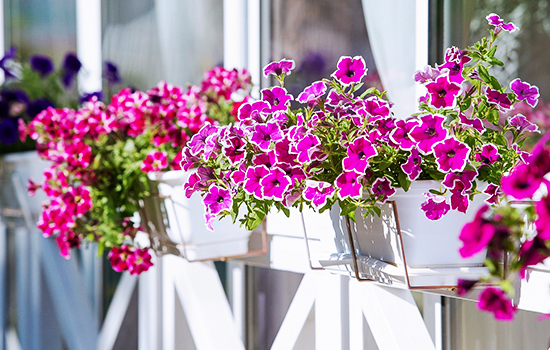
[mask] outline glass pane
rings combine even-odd
[[[166,80],[173,84],[182,85],[189,83],[196,84],[200,82],[204,71],[222,63],[223,57],[223,0],[207,0],[203,1],[183,0],[158,1],[152,0],[103,0],[103,58],[117,64],[125,84],[144,90],[151,88],[161,80]]]

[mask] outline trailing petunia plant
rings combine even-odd
[[[512,321],[518,308],[512,301],[515,293],[514,280],[528,278],[528,269],[550,257],[550,197],[548,193],[550,182],[550,146],[545,145],[550,138],[550,133],[546,133],[540,141],[536,144],[527,160],[516,165],[511,172],[502,178],[501,187],[504,196],[502,201],[492,208],[485,204],[476,214],[475,219],[464,226],[460,235],[463,245],[460,249],[460,254],[466,258],[487,251],[486,265],[489,269],[489,276],[478,280],[459,280],[458,294],[464,296],[473,286],[483,284],[484,288],[479,296],[478,309],[493,313],[497,320]]]
[[[46,170],[41,184],[30,182],[29,187],[30,193],[42,188],[50,199],[44,206],[38,225],[46,237],[55,236],[62,255],[68,258],[72,247],[78,247],[83,240],[98,242],[100,253],[108,248],[112,267],[117,271],[129,270],[133,274],[138,274],[151,267],[151,254],[137,243],[135,236],[139,228],[132,218],[140,209],[140,200],[149,195],[148,173],[155,171],[165,171],[179,168],[179,152],[189,139],[205,125],[216,125],[233,121],[239,104],[247,100],[251,86],[249,73],[245,70],[228,70],[218,67],[205,74],[205,78],[200,86],[190,86],[186,89],[163,82],[145,93],[125,88],[111,98],[111,102],[106,105],[93,96],[78,109],[60,109],[48,108],[40,114],[21,132],[37,142],[37,149],[40,156],[52,162],[52,166]]]
[[[429,219],[438,220],[451,209],[466,212],[473,196],[484,192],[493,203],[498,198],[501,178],[525,155],[520,149],[528,133],[537,131],[537,127],[520,114],[509,116],[503,125],[499,125],[500,115],[511,110],[518,101],[525,101],[534,107],[539,97],[538,88],[516,78],[504,86],[491,73],[491,67],[504,65],[495,57],[498,36],[517,29],[512,23],[506,24],[496,15],[486,16],[493,28],[489,36],[464,50],[454,47],[447,49],[444,63],[434,67],[428,66],[414,75],[414,79],[425,87],[427,93],[419,100],[419,112],[409,116],[393,114],[385,93],[372,87],[359,94],[367,69],[362,57],[341,57],[331,78],[312,83],[297,96],[292,96],[284,87],[285,77],[291,73],[295,63],[287,58],[264,67],[264,76],[274,76],[280,85],[261,90],[261,100],[244,103],[238,111],[238,124],[224,126],[206,125],[194,136],[183,150],[182,169],[198,168],[184,186],[188,197],[197,192],[203,196],[206,208],[205,215],[208,227],[217,216],[231,215],[234,220],[244,211],[241,221],[249,230],[257,226],[273,207],[288,214],[290,207],[303,208],[308,206],[322,213],[338,202],[342,214],[353,219],[357,208],[364,208],[367,215],[380,214],[379,204],[391,198],[398,188],[407,191],[414,180],[440,180],[442,185],[428,192],[422,207]]]

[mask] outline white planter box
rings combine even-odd
[[[150,174],[152,193],[158,188],[158,197],[153,196],[145,200],[146,211],[144,221],[147,231],[156,235],[162,244],[177,248],[182,256],[191,261],[198,260],[209,260],[248,254],[252,251],[261,250],[264,242],[261,237],[262,225],[255,231],[256,235],[240,227],[238,222],[234,224],[229,216],[213,223],[214,232],[209,231],[205,226],[204,205],[199,194],[195,193],[190,199],[186,198],[182,187],[192,172],[176,171],[167,172]]]

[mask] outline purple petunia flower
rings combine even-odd
[[[252,164],[257,165],[263,165],[269,169],[277,163],[277,158],[275,152],[271,149],[269,152],[257,154],[252,157]]]
[[[295,68],[295,64],[294,60],[288,60],[284,58],[277,62],[273,61],[263,68],[263,73],[266,78],[271,74],[277,77],[280,77],[284,75],[290,75],[292,70]]]
[[[420,175],[421,171],[421,167],[422,159],[416,147],[414,147],[410,150],[410,154],[406,163],[400,166],[401,168],[411,181],[415,180]]]
[[[417,143],[409,137],[409,133],[411,132],[414,127],[420,124],[418,120],[411,120],[409,121],[399,120],[395,122],[395,126],[394,130],[390,133],[389,137],[391,141],[398,145],[400,149],[405,150],[411,150]]]
[[[433,152],[433,145],[438,142],[445,139],[447,135],[447,130],[443,128],[444,117],[441,116],[428,114],[420,117],[421,124],[413,127],[409,133],[409,135],[413,140],[417,142],[418,149],[424,154],[429,154]]]
[[[527,164],[529,161],[530,153],[526,151],[522,151],[517,143],[513,143],[515,144],[512,144],[512,148],[519,156],[520,161],[524,163],[525,164]]]
[[[271,199],[279,201],[282,201],[284,197],[284,193],[291,187],[291,179],[287,176],[285,172],[279,168],[275,167],[270,170],[271,171],[260,180],[260,184],[262,189],[263,199]]]
[[[209,189],[207,194],[204,198],[204,203],[206,206],[208,211],[212,214],[217,214],[224,210],[228,209],[232,206],[233,202],[230,192],[227,190],[219,187],[213,184]]]
[[[276,142],[283,139],[283,135],[279,127],[275,122],[269,122],[265,124],[258,124],[254,126],[254,130],[252,134],[251,141],[257,145],[261,150],[265,151],[269,151],[272,141]]]
[[[257,101],[253,103],[246,103],[241,106],[238,111],[237,119],[243,122],[248,125],[252,124],[261,123],[265,123],[270,106],[269,104],[263,101]]]
[[[325,94],[327,88],[324,82],[318,81],[313,83],[309,86],[305,88],[303,92],[299,94],[296,100],[301,103],[307,103],[309,107],[316,104],[321,96]]]
[[[367,98],[362,101],[364,109],[370,116],[375,117],[388,117],[390,114],[390,110],[391,104],[387,101],[383,100],[376,96],[372,96]]]
[[[489,184],[485,190],[482,192],[484,193],[490,196],[490,197],[485,200],[486,203],[491,204],[499,204],[499,199],[501,194],[500,187],[494,184]]]
[[[476,161],[481,162],[483,166],[487,166],[491,165],[500,159],[500,154],[499,156],[498,150],[496,146],[492,144],[487,144],[482,147],[482,149],[481,153],[477,153],[476,156]]]
[[[429,65],[427,65],[421,70],[416,71],[414,75],[414,79],[415,81],[423,84],[435,81],[439,76],[445,74],[446,70],[443,73],[440,69],[435,69]]]
[[[456,102],[456,98],[461,90],[460,85],[453,82],[450,82],[448,76],[439,76],[435,82],[428,83],[426,87],[430,96],[429,104],[435,108],[444,108],[453,107]]]
[[[421,204],[421,210],[424,211],[427,218],[434,221],[441,219],[450,209],[450,205],[446,202],[446,198],[444,196],[436,195],[428,192],[423,194],[426,198],[426,201]]]
[[[301,163],[308,163],[312,161],[312,155],[316,152],[320,150],[319,146],[321,143],[318,137],[314,135],[306,134],[303,139],[298,142],[293,150],[298,153],[297,160]]]
[[[359,83],[366,74],[367,70],[365,62],[363,58],[359,56],[356,56],[352,58],[349,56],[341,56],[337,64],[337,69],[331,76],[337,80],[344,85],[348,85],[354,83]]]
[[[338,192],[338,197],[343,200],[348,197],[353,199],[360,198],[362,194],[362,186],[359,180],[359,175],[354,172],[348,172],[344,171],[336,178],[335,183],[335,187],[340,190]]]
[[[447,49],[445,53],[445,63],[437,68],[442,70],[444,69],[448,70],[449,80],[452,83],[462,84],[466,80],[462,75],[464,63],[465,64],[472,60],[469,56],[465,55],[465,51],[461,50],[454,46]]]
[[[535,224],[538,232],[538,236],[546,240],[550,239],[550,196],[546,195],[539,200],[535,203],[535,211],[537,215],[537,219],[535,220]]]
[[[527,104],[534,108],[538,103],[540,95],[539,90],[537,86],[531,86],[528,82],[523,82],[518,78],[517,78],[511,82],[510,85],[511,90],[515,93],[519,101],[525,100]]]
[[[89,101],[90,99],[95,98],[99,101],[103,98],[103,94],[102,91],[95,91],[97,92],[84,93],[79,99],[81,103],[84,103]]]
[[[18,141],[19,137],[18,124],[17,119],[13,118],[4,118],[0,123],[0,143],[8,145],[13,144]]]
[[[545,260],[550,254],[550,249],[546,245],[546,241],[539,235],[535,236],[534,239],[525,241],[521,247],[519,251],[519,260],[521,267],[518,272],[521,279],[525,278],[526,272],[528,267],[535,265]]]
[[[391,181],[385,176],[381,178],[378,178],[373,184],[371,190],[376,197],[378,197],[382,196],[382,199],[378,201],[381,203],[385,203],[387,199],[393,195],[396,191],[391,184]]]
[[[459,250],[460,255],[464,258],[470,257],[484,250],[495,233],[495,228],[489,221],[484,218],[485,214],[489,211],[490,207],[487,205],[483,205],[477,212],[473,221],[466,224],[462,229],[459,238],[463,243],[463,245]]]
[[[485,128],[483,125],[482,121],[478,118],[469,119],[467,116],[462,113],[459,113],[460,123],[469,127],[471,127],[481,133],[485,132]]]
[[[480,310],[493,313],[495,318],[496,319],[504,321],[512,321],[516,312],[517,312],[517,308],[512,305],[512,302],[501,289],[493,288],[495,287],[487,286],[481,293],[476,307]]]
[[[286,111],[288,108],[289,101],[293,99],[293,96],[287,93],[286,89],[279,87],[273,87],[269,89],[265,89],[261,91],[262,96],[262,100],[268,103],[271,107],[265,110],[266,112],[271,113],[278,111]]]
[[[486,18],[489,24],[495,26],[495,34],[498,34],[503,30],[510,32],[513,32],[520,29],[510,21],[507,25],[503,22],[505,21],[501,19],[500,16],[494,13],[492,13],[488,15],[487,14]]]
[[[521,114],[517,114],[517,115],[508,118],[508,122],[509,126],[511,126],[515,128],[517,133],[520,134],[524,131],[531,132],[536,132],[540,133],[540,131],[537,125],[529,121],[525,116]]]
[[[366,137],[360,137],[355,140],[349,144],[347,151],[347,156],[342,161],[344,171],[353,171],[359,174],[363,174],[368,166],[368,160],[372,157],[378,154],[375,147],[368,141]]]
[[[302,194],[303,198],[310,201],[313,206],[317,209],[319,209],[325,206],[329,198],[333,197],[335,193],[334,187],[330,184],[326,182],[306,181],[306,187]]]
[[[461,171],[465,168],[471,150],[468,145],[459,141],[454,138],[449,138],[436,144],[433,147],[435,158],[440,170],[444,172],[455,171]]]
[[[454,210],[458,210],[459,212],[466,213],[469,205],[469,199],[465,189],[466,185],[463,182],[458,181],[454,182],[454,186],[451,190],[451,196],[450,200],[451,204],[451,208]]]
[[[490,104],[496,105],[499,110],[503,112],[506,112],[512,109],[512,104],[508,96],[508,94],[504,93],[500,93],[499,91],[495,90],[493,90],[489,87],[487,87],[485,93],[487,98],[487,102]]]
[[[107,61],[106,60],[104,67],[104,75],[110,85],[113,85],[121,82],[122,80],[119,73],[118,68],[113,62]]]
[[[538,189],[542,183],[542,179],[535,176],[534,172],[529,165],[521,163],[515,167],[515,169],[508,175],[502,177],[501,182],[501,188],[504,193],[517,199],[531,198]]]
[[[64,75],[63,73],[62,81],[65,87],[70,87],[76,75],[80,70],[82,66],[81,62],[77,58],[76,54],[72,53],[67,53],[64,60],[63,65]]]
[[[5,78],[8,79],[13,79],[18,78],[18,70],[14,61],[14,58],[16,53],[16,49],[15,47],[11,47],[0,60],[0,69],[2,69],[4,73]]]
[[[473,187],[472,182],[479,173],[475,170],[466,170],[459,172],[451,172],[446,175],[442,183],[447,188],[451,189],[455,187],[455,182],[460,182],[463,184],[464,190],[469,190]]]
[[[190,150],[191,154],[198,156],[204,151],[204,147],[208,138],[212,135],[215,134],[218,129],[216,126],[212,126],[211,124],[207,123],[199,131],[199,132],[194,135],[188,143],[187,146]]]
[[[262,165],[261,166],[249,167],[246,172],[244,185],[243,187],[245,191],[259,199],[263,199],[262,196],[260,181],[269,174],[269,170],[266,166]]]
[[[53,70],[54,69],[53,64],[50,58],[46,56],[38,55],[36,55],[31,57],[30,61],[30,65],[33,70],[37,72],[43,77],[44,77],[50,74]]]

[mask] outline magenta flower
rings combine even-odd
[[[301,103],[307,103],[309,107],[316,104],[321,96],[325,94],[327,88],[324,82],[318,81],[313,83],[309,86],[305,88],[303,92],[299,94],[296,100]]]
[[[245,103],[239,108],[237,116],[237,120],[242,122],[247,125],[259,123],[265,123],[268,114],[270,109],[270,105],[266,102],[262,101],[258,101],[251,103]]]
[[[132,255],[132,251],[130,249],[127,245],[123,245],[120,247],[113,247],[108,255],[112,267],[114,271],[121,272],[128,270],[128,264],[127,260],[130,255]]]
[[[187,148],[189,148],[192,155],[198,155],[202,153],[201,151],[205,144],[208,137],[216,132],[217,127],[210,124],[206,124],[200,129],[198,133],[195,134],[187,144]]]
[[[525,100],[527,104],[534,108],[537,104],[540,96],[539,90],[537,86],[531,86],[528,82],[523,82],[518,78],[517,78],[511,82],[510,85],[511,90],[515,93],[519,101]]]
[[[56,242],[60,250],[60,255],[66,259],[70,259],[70,249],[74,247],[80,248],[81,241],[80,236],[76,235],[72,230],[67,232],[61,232],[57,238],[56,236]]]
[[[138,275],[146,271],[153,265],[151,261],[151,256],[147,248],[142,249],[134,248],[133,253],[127,257],[127,261],[128,269],[131,275]]]
[[[519,253],[519,262],[521,266],[518,272],[521,279],[525,278],[527,269],[529,267],[537,264],[545,260],[550,254],[550,249],[546,245],[546,241],[538,235],[534,237],[534,239],[525,241],[521,247]]]
[[[224,210],[228,209],[232,206],[233,202],[230,192],[227,190],[214,185],[209,188],[208,192],[204,198],[203,201],[206,206],[208,211],[212,214],[217,214]]]
[[[466,117],[463,113],[459,113],[460,123],[476,130],[481,133],[485,132],[485,128],[483,125],[482,121],[478,118],[470,119]]]
[[[546,195],[535,203],[535,210],[538,217],[535,222],[535,224],[540,237],[542,232],[550,234],[550,196]],[[550,237],[544,236],[540,238],[546,239],[550,239]]]
[[[495,228],[489,221],[484,218],[485,213],[490,209],[488,205],[483,205],[477,212],[473,221],[466,224],[462,229],[459,238],[463,243],[463,245],[459,250],[460,255],[464,258],[470,257],[484,250],[495,234]]]
[[[510,32],[513,32],[520,29],[510,21],[507,25],[503,22],[505,21],[501,19],[499,15],[492,13],[488,15],[487,14],[486,18],[489,24],[495,26],[495,34],[498,34],[503,30]]]
[[[444,117],[441,116],[428,114],[420,117],[421,124],[413,127],[409,134],[410,138],[417,142],[418,149],[424,154],[429,154],[433,152],[432,148],[434,144],[446,138],[447,134],[447,130],[443,127]]]
[[[265,151],[269,151],[272,141],[278,141],[282,139],[283,135],[279,127],[275,122],[269,122],[265,124],[258,124],[254,126],[254,130],[252,134],[251,141],[257,145],[261,150]]]
[[[330,184],[326,182],[306,181],[306,187],[302,194],[303,198],[311,202],[312,205],[317,209],[324,207],[327,203],[328,199],[333,197],[335,193],[334,187]]]
[[[517,114],[517,115],[508,118],[508,125],[514,127],[516,132],[519,134],[523,132],[523,131],[532,132],[537,132],[541,133],[537,125],[529,121],[525,116],[521,114]]]
[[[505,93],[501,93],[497,90],[493,90],[489,87],[488,86],[485,93],[487,98],[487,102],[490,104],[496,105],[499,110],[503,112],[506,112],[512,109],[512,104],[507,94]]]
[[[146,157],[143,161],[141,165],[141,170],[147,173],[155,171],[160,171],[168,167],[168,160],[166,152],[156,151],[151,151]]]
[[[244,185],[243,187],[245,191],[259,199],[262,199],[262,193],[261,188],[260,181],[269,174],[269,169],[263,165],[253,167],[249,167],[246,172]]]
[[[461,171],[465,168],[471,150],[468,145],[459,141],[454,138],[449,138],[434,145],[433,148],[435,157],[440,170],[445,172],[454,171]]]
[[[340,190],[338,192],[338,197],[342,200],[348,197],[354,199],[360,198],[362,194],[362,186],[359,180],[359,176],[355,171],[349,172],[344,171],[336,178],[335,183],[335,187]]]
[[[376,96],[372,96],[363,100],[364,109],[367,113],[369,115],[373,117],[388,117],[390,114],[390,107],[391,107],[389,102],[381,99]]]
[[[481,153],[477,153],[476,156],[476,161],[481,162],[483,166],[487,166],[491,165],[500,159],[500,155],[499,155],[497,147],[492,144],[487,144],[482,147],[482,149]]]
[[[411,150],[417,143],[409,137],[409,134],[415,126],[419,125],[419,121],[417,120],[403,121],[405,120],[397,120],[395,123],[395,129],[390,133],[389,137],[391,141],[398,145],[400,149],[405,150]]]
[[[268,103],[272,107],[265,111],[272,113],[278,111],[287,111],[289,103],[293,98],[293,96],[287,93],[286,89],[277,86],[269,89],[265,89],[261,91],[262,96],[262,100]]]
[[[469,199],[466,193],[465,186],[462,182],[456,181],[453,188],[451,190],[451,196],[450,200],[451,204],[451,208],[454,210],[458,210],[459,212],[466,213],[469,205]]]
[[[490,196],[489,198],[485,200],[486,203],[491,204],[498,204],[501,194],[500,187],[496,185],[492,184],[489,184],[485,190],[482,192]]]
[[[446,198],[444,196],[436,195],[428,192],[423,194],[426,198],[426,201],[421,204],[421,210],[424,211],[427,218],[434,221],[441,219],[450,209],[450,205],[446,202]]]
[[[439,76],[435,82],[428,83],[426,87],[430,96],[429,104],[435,108],[441,108],[454,107],[456,100],[456,98],[459,94],[461,89],[459,84],[454,83],[449,81],[449,78],[446,76]]]
[[[416,147],[415,147],[410,150],[410,154],[406,163],[400,166],[405,174],[407,174],[409,179],[412,181],[418,178],[421,172],[421,167],[422,159]]]
[[[446,175],[442,183],[447,188],[451,189],[455,187],[455,182],[461,182],[465,191],[469,190],[473,187],[472,182],[479,173],[475,170],[465,170],[461,172],[451,172]]]
[[[297,160],[301,163],[308,163],[312,161],[312,155],[316,152],[320,150],[319,146],[321,143],[318,137],[314,135],[309,134],[305,135],[303,139],[299,141],[293,150],[297,152],[298,154]]]
[[[344,171],[353,171],[359,174],[363,174],[368,166],[368,160],[372,157],[378,154],[375,147],[368,141],[366,137],[360,137],[355,140],[349,144],[347,152],[347,157],[342,160],[342,163]]]
[[[284,197],[284,193],[291,187],[291,179],[287,176],[285,172],[279,168],[275,167],[270,170],[268,174],[263,177],[260,181],[260,184],[263,196],[263,199],[271,199],[279,201],[282,201]]]
[[[483,311],[490,312],[494,314],[495,319],[505,321],[512,321],[516,312],[517,312],[517,308],[512,305],[512,301],[506,295],[502,290],[489,286],[481,292],[477,306],[478,309]]]
[[[378,201],[381,203],[385,203],[387,199],[393,195],[396,191],[391,184],[391,181],[385,176],[377,179],[373,184],[371,189],[373,193],[377,198],[381,196],[383,197]]]
[[[439,76],[443,74],[439,69],[435,69],[429,65],[427,65],[421,70],[416,71],[414,75],[414,79],[415,81],[423,84],[435,81]]]
[[[525,164],[529,163],[530,153],[526,151],[522,151],[517,143],[513,143],[515,144],[512,144],[512,148],[519,156],[520,161]]]
[[[531,198],[541,185],[542,180],[536,176],[530,166],[522,163],[516,166],[514,170],[508,175],[502,177],[501,184],[502,191],[507,195],[514,197],[516,199]]]
[[[457,282],[457,295],[462,296],[466,295],[479,281],[477,280],[471,280],[463,279],[459,278]]]
[[[437,68],[441,70],[448,70],[449,80],[452,83],[462,84],[465,79],[462,75],[463,69],[464,64],[469,62],[472,59],[466,55],[465,56],[465,52],[454,46],[447,49],[445,53],[445,63]]]
[[[337,64],[337,69],[331,76],[337,80],[344,85],[348,85],[354,83],[359,83],[366,74],[367,70],[365,62],[363,58],[359,56],[356,56],[352,58],[349,56],[342,56],[339,60]]]
[[[294,60],[281,59],[280,61],[276,62],[272,62],[268,64],[268,65],[264,67],[263,72],[264,76],[267,77],[271,74],[277,77],[281,77],[283,75],[290,75],[292,70],[295,68],[295,64]]]

